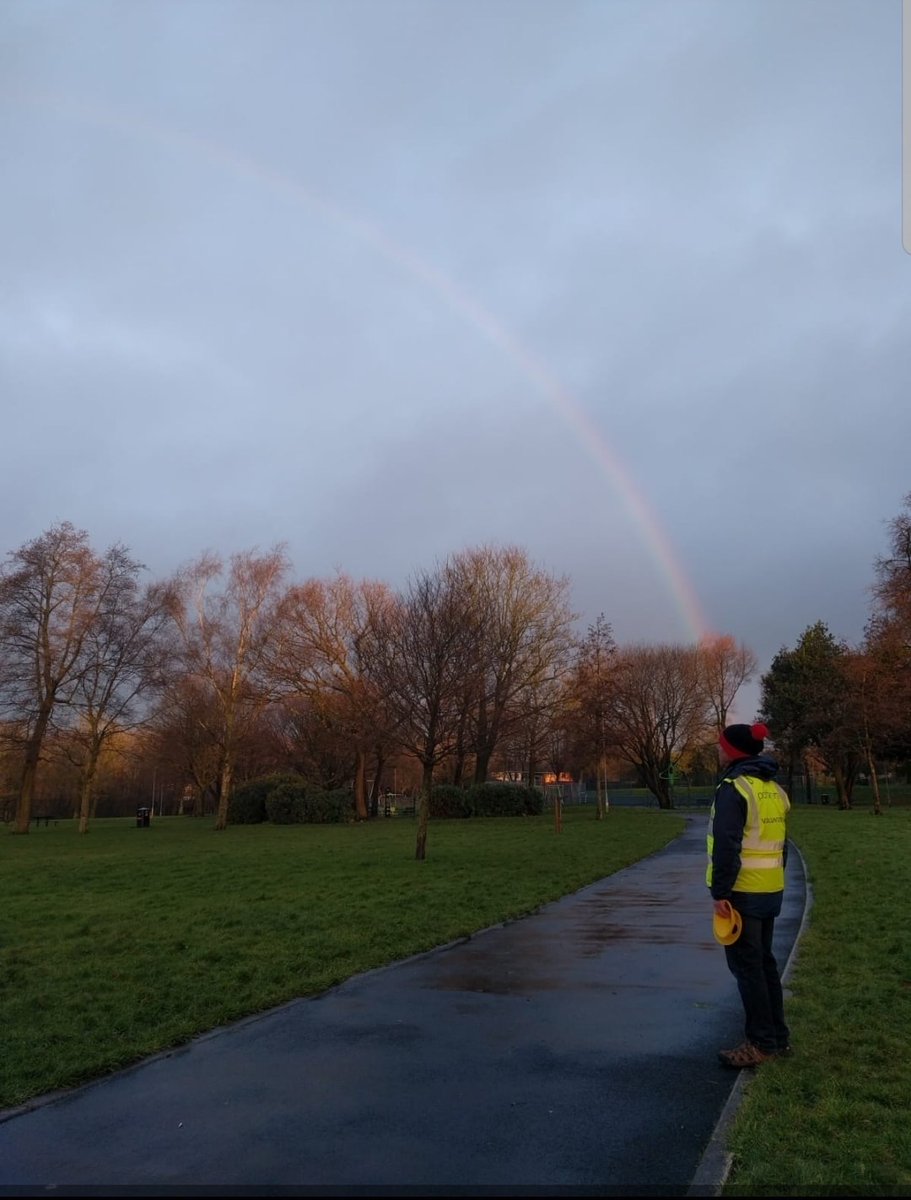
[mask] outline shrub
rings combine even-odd
[[[265,804],[267,819],[274,824],[286,824],[301,823],[304,819],[304,809],[307,785],[303,779],[285,779],[277,780],[268,793]]]
[[[516,783],[490,781],[480,784],[475,784],[468,791],[468,801],[472,814],[478,816],[507,816],[538,815],[544,811],[544,797],[539,789]]]
[[[229,801],[228,812],[229,823],[236,824],[260,823],[267,820],[267,800],[272,791],[282,783],[303,783],[302,777],[295,774],[284,774],[276,773],[247,781],[236,788]]]
[[[452,784],[441,784],[433,787],[431,793],[429,814],[431,818],[463,818],[472,816],[472,810],[469,798],[469,790],[458,785]]]
[[[268,818],[274,824],[310,823],[337,823],[351,819],[354,811],[354,796],[352,791],[347,789],[328,790],[314,787],[301,780],[283,780],[269,794],[265,805]]]
[[[452,818],[538,815],[544,811],[544,796],[539,789],[518,784],[491,781],[465,788],[451,784],[441,784],[434,787],[431,794],[430,817],[435,818]]]
[[[302,775],[291,773],[276,773],[246,782],[236,789],[229,804],[229,821],[238,824],[258,823],[267,820],[274,824],[315,823],[332,823],[351,819],[354,811],[354,795],[350,789],[324,789],[311,785]]]
[[[523,784],[525,811],[526,815],[540,815],[544,812],[545,802],[544,792],[540,789],[536,787]]]
[[[302,813],[301,820],[311,823],[338,823],[354,819],[354,794],[352,790],[341,788],[331,790],[313,789],[306,792],[301,805]]]

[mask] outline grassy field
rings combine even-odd
[[[724,1195],[911,1195],[911,1054],[908,1031],[911,1020],[911,944],[908,937],[907,896],[911,858],[911,810],[893,808],[877,819],[870,810],[848,811],[803,807],[792,810],[791,835],[806,860],[812,896],[809,918],[788,983],[791,994],[786,1004],[795,1055],[764,1066],[747,1087],[729,1145],[736,1158]]]
[[[676,814],[617,808],[600,824],[590,807],[565,810],[563,834],[555,835],[550,817],[519,820],[432,823],[426,863],[413,861],[415,823],[404,817],[357,827],[237,827],[215,836],[209,822],[164,818],[145,831],[126,821],[100,822],[82,839],[68,821],[34,830],[26,837],[0,836],[0,868],[4,880],[0,997],[4,1050],[0,1066],[0,1107],[98,1076],[241,1016],[329,987],[353,974],[524,914],[664,846],[683,826]],[[790,830],[807,863],[813,897],[810,919],[788,982],[794,1057],[767,1064],[751,1078],[729,1138],[735,1158],[725,1195],[908,1195],[911,1191],[911,1060],[907,1033],[911,1008],[911,963],[904,904],[911,857],[911,809],[893,808],[877,819],[869,812],[798,806]]]

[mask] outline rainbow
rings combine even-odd
[[[227,171],[253,179],[273,189],[303,202],[335,225],[343,227],[441,298],[487,340],[502,349],[570,427],[587,455],[608,475],[670,592],[688,635],[696,642],[713,635],[698,596],[665,531],[642,490],[580,403],[572,396],[534,352],[518,341],[495,316],[446,276],[391,237],[378,225],[341,209],[310,188],[271,169],[267,165],[224,146],[187,132],[168,128],[133,115],[127,116],[50,94],[18,93],[14,98],[23,104],[50,110],[56,117],[110,129],[132,137],[141,136],[171,148],[182,148]]]

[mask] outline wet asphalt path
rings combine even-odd
[[[716,1049],[741,1041],[742,1018],[736,988],[711,933],[711,909],[704,884],[705,814],[688,818],[686,833],[657,854],[524,918],[413,959],[359,976],[315,999],[301,1000],[210,1034],[112,1077],[0,1118],[0,1188],[4,1193],[185,1194],[202,1191],[241,1194],[399,1194],[686,1195],[737,1077],[716,1062]],[[799,855],[791,854],[784,912],[776,927],[776,954],[783,969],[802,919],[805,889]]]

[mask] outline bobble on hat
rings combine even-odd
[[[719,743],[724,751],[733,759],[755,756],[761,754],[764,748],[764,740],[768,735],[768,727],[762,723],[755,723],[751,725],[737,724],[726,727],[719,737]]]

